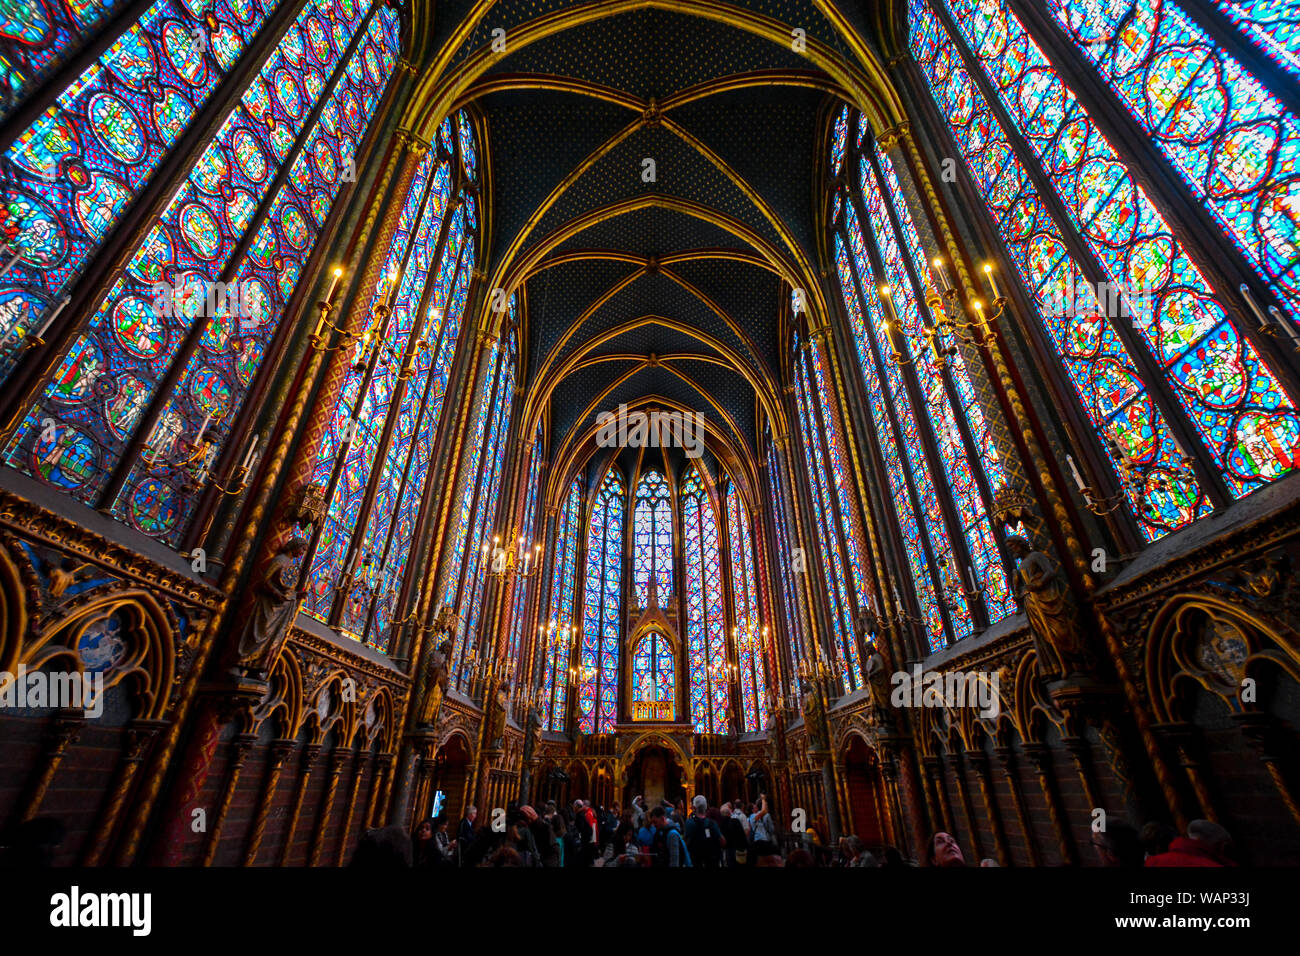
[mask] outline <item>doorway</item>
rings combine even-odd
[[[624,805],[628,806],[636,795],[644,796],[643,804],[647,810],[659,805],[665,799],[673,803],[684,797],[683,774],[674,753],[665,748],[652,745],[639,750],[628,770],[628,789],[624,796]]]

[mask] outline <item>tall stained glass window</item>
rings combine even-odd
[[[729,733],[730,687],[726,670],[727,656],[726,623],[717,513],[697,462],[689,467],[680,491],[683,543],[686,656],[689,666],[689,689],[691,716],[696,731],[702,733]]]
[[[667,638],[659,632],[650,632],[641,637],[637,642],[632,658],[632,692],[633,718],[645,720],[675,720],[675,695],[674,662],[671,646]]]
[[[1300,316],[1300,276],[1296,275],[1300,236],[1300,118],[1282,105],[1237,59],[1222,49],[1181,5],[1171,0],[1114,0],[1079,3],[1049,0],[1048,8],[1061,27],[1093,63],[1153,142],[1183,177],[1196,200],[1207,208],[1293,315]],[[1016,17],[1008,13],[1005,22],[1012,31],[1011,42],[1033,46]],[[1044,61],[1030,54],[1030,62],[1040,66]]]
[[[844,694],[860,686],[862,679],[854,625],[856,610],[867,602],[868,586],[861,558],[861,545],[852,505],[855,500],[836,409],[838,405],[830,392],[828,371],[821,347],[815,343],[804,343],[798,348],[796,394],[803,446],[810,459],[809,478],[813,493],[815,530],[828,585],[827,595],[835,637],[834,644]]]
[[[581,733],[611,733],[617,718],[617,707],[624,524],[626,486],[617,470],[611,467],[602,481],[593,504],[588,527],[583,621],[578,660],[578,726]]]
[[[1253,42],[1279,64],[1300,78],[1300,11],[1293,0],[1215,0],[1217,8]]]
[[[523,523],[519,530],[523,542],[517,542],[526,553],[530,562],[538,560],[542,551],[535,547],[534,534],[538,524],[537,501],[544,427],[540,419],[529,451],[528,478],[525,486]],[[513,673],[517,668],[526,625],[528,599],[533,578],[520,575],[515,579],[510,615],[511,638],[508,650],[508,662],[505,673]]]
[[[583,503],[583,487],[581,481],[575,479],[570,486],[563,505],[556,531],[548,618],[539,631],[539,643],[543,652],[542,690],[541,701],[543,727],[553,731],[566,731],[569,679],[573,634],[577,624],[575,613],[576,586]]]
[[[315,0],[304,7],[141,241],[5,447],[4,462],[171,545],[181,541],[275,331],[398,60],[398,19],[387,5]],[[211,78],[213,49],[189,58],[185,39],[129,41],[130,32],[106,55],[112,62],[85,75],[108,86],[85,101],[85,126],[67,120],[14,144],[11,168],[30,170],[31,182],[8,184],[7,215],[17,224],[19,257],[0,292],[0,323],[11,323],[1,340],[13,344],[15,327],[30,328],[35,312],[22,306],[23,296],[51,301],[73,279],[142,180],[134,173],[160,161],[197,108],[179,92]]]
[[[644,475],[637,487],[633,525],[633,571],[636,603],[641,609],[649,606],[650,581],[655,581],[659,606],[666,606],[672,594],[673,531],[671,493],[667,482],[662,474],[653,470]]]
[[[802,610],[805,555],[795,552],[793,543],[798,541],[796,526],[787,508],[786,476],[781,467],[775,442],[769,441],[767,455],[767,470],[775,535],[776,564],[780,582],[781,600],[793,661],[807,660],[808,649],[804,634]]]
[[[9,244],[22,255],[6,275],[7,284],[26,293],[21,299],[7,292],[8,308],[0,308],[0,377],[8,372],[44,303],[57,302],[118,220],[131,197],[143,189],[183,132],[238,62],[279,2],[224,0],[203,4],[159,0],[134,23],[26,129],[16,137],[0,167],[4,226],[18,232]],[[0,113],[6,113],[46,75],[52,72],[108,12],[126,3],[93,4],[19,0],[5,9],[0,32],[0,97],[9,88]],[[245,96],[285,71],[280,82],[286,92],[312,77],[318,96],[367,8],[354,2],[338,8],[328,2],[309,3],[283,37]],[[287,126],[280,139],[291,146],[299,129]]]
[[[363,290],[362,303],[374,321],[359,343],[316,457],[313,481],[329,491],[326,512],[308,574],[304,611],[356,638],[384,648],[410,557],[415,532],[426,497],[426,480],[476,256],[477,219],[474,198],[466,193],[469,183],[456,172],[454,124],[466,120],[462,117],[444,124],[408,188],[384,262],[384,273],[376,290]]]
[[[727,527],[730,544],[730,559],[732,590],[735,615],[734,632],[737,662],[737,682],[740,688],[742,728],[746,732],[762,730],[767,724],[767,687],[765,657],[767,627],[761,622],[754,544],[749,515],[734,483],[729,483],[726,496]]]
[[[1016,611],[990,516],[993,491],[1006,480],[976,392],[977,384],[952,333],[935,312],[931,267],[889,155],[877,149],[863,129],[850,152],[854,159],[836,194],[836,265],[875,432],[924,625],[933,650],[972,633],[977,624],[992,623]],[[976,595],[983,604],[978,610],[971,603]]]
[[[491,563],[500,559],[499,548],[509,548],[512,542],[502,542],[496,528],[502,470],[513,403],[518,361],[515,333],[511,331],[490,346],[486,375],[480,384],[465,441],[447,541],[444,548],[437,603],[454,607],[461,623],[456,640],[453,675],[461,690],[470,687],[476,666],[480,667],[497,650],[480,637],[493,637],[494,628],[481,618]],[[510,299],[511,329],[514,325],[515,298]]]
[[[1152,197],[1134,180],[1124,157],[1107,139],[1018,18],[999,0],[957,0],[941,5],[911,0],[910,46],[978,188],[983,195],[1023,286],[1030,292],[1082,405],[1123,471],[1140,479],[1122,483],[1146,538],[1155,539],[1207,513],[1211,507],[1190,465],[1199,459],[1233,498],[1291,471],[1300,450],[1300,424],[1293,401],[1238,327],[1230,298],[1212,287]],[[1294,308],[1295,210],[1286,195],[1294,188],[1290,118],[1262,89],[1252,102],[1253,79],[1234,61],[1200,42],[1205,35],[1176,4],[1087,4],[1058,22],[1082,44],[1118,97],[1152,133],[1152,139],[1280,298]]]

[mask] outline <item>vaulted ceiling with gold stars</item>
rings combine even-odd
[[[458,1],[434,4],[415,25],[426,55],[419,91],[407,113],[429,126],[449,110],[472,105],[484,122],[490,196],[485,268],[490,287],[522,292],[527,318],[520,337],[527,403],[522,433],[531,435],[539,415],[549,424],[550,462],[569,474],[592,456],[597,414],[620,406],[699,412],[706,417],[709,453],[742,480],[753,475],[759,436],[768,422],[782,432],[783,352],[790,342],[789,290],[807,287],[811,314],[825,314],[815,264],[819,258],[813,188],[830,110],[848,100],[887,125],[900,114],[878,80],[883,68],[875,39],[895,14],[891,4],[792,0],[630,2],[543,0]]]

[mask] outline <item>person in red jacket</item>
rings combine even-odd
[[[1148,857],[1145,863],[1147,867],[1222,867],[1236,865],[1229,858],[1233,839],[1225,828],[1208,820],[1199,819],[1191,822],[1188,826],[1187,836],[1174,838],[1166,852]]]

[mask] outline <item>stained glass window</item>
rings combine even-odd
[[[1004,472],[975,393],[974,381],[950,329],[942,328],[927,302],[929,265],[888,155],[878,151],[875,155],[884,184],[865,152],[860,161],[860,196],[869,220],[871,234],[890,293],[879,298],[885,316],[891,317],[901,343],[901,368],[886,375],[896,380],[911,378],[921,398],[926,421],[903,424],[905,435],[927,425],[938,453],[933,473],[947,486],[940,489],[952,500],[960,527],[951,530],[963,538],[971,561],[960,576],[954,570],[955,555],[940,554],[940,579],[950,600],[949,609],[958,638],[970,632],[970,614],[961,607],[972,573],[979,583],[990,623],[1016,611],[989,517],[992,489],[1005,484]],[[908,452],[918,463],[923,453],[919,447]],[[861,240],[856,235],[850,242],[856,253]],[[857,233],[856,210],[849,219]],[[867,314],[874,323],[877,312],[868,308]],[[868,277],[861,284],[875,287]]]
[[[1216,0],[1216,5],[1250,40],[1261,48],[1280,65],[1300,78],[1300,10],[1294,0]]]
[[[726,498],[727,525],[729,538],[732,591],[735,615],[734,633],[741,700],[742,729],[747,732],[762,730],[767,724],[767,689],[765,663],[767,628],[761,621],[754,546],[749,515],[734,483],[729,483]]]
[[[1236,497],[1290,470],[1300,446],[1300,428],[1293,402],[1234,322],[1163,216],[1018,20],[995,1],[956,0],[943,9],[954,14],[957,34],[951,34],[926,0],[912,0],[911,47],[987,201],[1023,281],[1033,295],[1090,415],[1126,465],[1145,479],[1128,487],[1146,535],[1154,539],[1209,511],[1187,458],[1201,450],[1181,448],[1161,414],[1175,414],[1194,432],[1230,493]],[[1173,403],[1158,410],[1116,331],[1132,330],[1129,347],[1145,349]],[[984,96],[984,82],[1031,155],[1018,154]],[[1050,189],[1068,221],[1056,221],[1037,192]],[[1063,230],[1088,252],[1089,262],[1073,261]],[[979,65],[980,77],[969,76],[966,63]],[[1183,110],[1177,119],[1191,121],[1195,113]]]
[[[617,707],[624,520],[626,507],[624,482],[616,469],[611,468],[600,485],[591,513],[588,529],[583,621],[578,661],[578,724],[581,733],[611,733],[617,718]]]
[[[543,726],[552,731],[566,731],[569,679],[573,632],[577,622],[575,615],[576,582],[583,499],[583,486],[576,478],[570,485],[556,531],[549,615],[539,635],[539,641],[544,641],[544,663],[541,699]]]
[[[1048,8],[1061,26],[1094,64],[1154,143],[1183,177],[1198,202],[1209,210],[1292,313],[1300,315],[1300,278],[1295,274],[1300,238],[1300,120],[1251,75],[1242,63],[1218,46],[1180,5],[1170,0],[1093,0],[1083,3],[1049,0]],[[1006,17],[1016,43],[1024,30],[1014,16]]]
[[[7,286],[23,290],[30,315],[11,309],[0,315],[0,379],[8,373],[43,304],[59,300],[134,196],[148,184],[157,168],[279,4],[226,0],[201,5],[175,0],[160,0],[118,38],[6,151],[0,182],[4,203],[0,220],[20,230],[12,245],[23,254],[5,276]],[[309,4],[281,40],[254,84],[262,84],[282,70],[286,82],[301,83],[312,70],[320,87],[337,64],[366,7],[353,5],[341,22],[343,45],[331,40],[309,51],[305,33],[320,34],[333,3]],[[0,13],[0,84],[31,86],[35,76],[58,65],[58,45],[41,49],[33,57],[7,58],[4,22],[18,28],[24,15],[38,14],[38,19],[21,25],[50,39],[71,39],[56,26],[69,18],[64,5],[37,0],[17,0],[22,12],[7,5]],[[119,3],[78,5],[95,20]],[[290,143],[298,129],[286,128]]]
[[[794,660],[801,661],[806,659],[808,648],[804,634],[802,610],[804,573],[806,562],[802,549],[796,553],[794,542],[798,541],[797,527],[787,509],[786,476],[780,465],[775,443],[768,444],[767,469],[776,539],[776,561],[787,630],[791,643],[791,653]]]
[[[695,730],[701,733],[725,733],[730,731],[728,720],[730,687],[725,668],[727,661],[726,625],[719,541],[719,525],[714,504],[697,465],[690,465],[680,493],[684,560],[684,593],[686,617],[686,652],[689,668],[690,711]]]
[[[391,640],[391,624],[409,564],[416,528],[425,505],[428,469],[442,413],[452,360],[460,335],[469,282],[476,262],[476,201],[454,179],[455,159],[448,119],[438,138],[439,143],[424,156],[408,189],[386,254],[380,284],[361,298],[375,322],[359,344],[319,450],[312,481],[332,491],[309,572],[304,611],[384,650]]]
[[[855,501],[836,410],[838,405],[829,391],[824,356],[816,343],[806,343],[798,352],[796,392],[803,444],[810,463],[809,477],[814,499],[815,530],[827,579],[827,595],[835,636],[834,644],[843,691],[849,693],[861,684],[861,676],[854,621],[857,609],[865,603],[867,592],[856,526],[847,523],[853,519],[847,514]]]
[[[671,646],[667,638],[656,630],[639,638],[632,659],[632,699],[634,719],[675,720],[675,695],[674,664]]]
[[[97,34],[113,14],[125,4],[125,0],[106,0],[65,4],[40,0],[12,0],[0,7],[0,118],[7,116],[15,105]]]
[[[649,607],[650,580],[655,580],[658,606],[667,606],[672,594],[673,525],[672,520],[671,493],[663,475],[653,470],[644,475],[637,488],[633,528],[633,571],[636,603],[639,608]]]
[[[116,517],[173,545],[179,541],[283,312],[340,185],[340,163],[351,161],[397,58],[397,16],[385,6],[366,14],[350,5],[351,20],[334,14],[334,30],[323,29],[321,9],[309,4],[194,166],[190,174],[129,258],[125,269],[56,370],[41,397],[9,441],[5,462],[90,504],[98,499],[132,437],[154,421],[120,495],[110,504]],[[157,394],[160,382],[180,362],[180,381],[169,395]],[[362,71],[351,67],[369,56],[379,69]],[[243,259],[231,259],[255,227]],[[268,190],[283,169],[288,175],[273,195]],[[320,104],[314,119],[308,103]]]
[[[538,523],[537,502],[541,463],[542,443],[544,436],[544,423],[540,420],[528,453],[528,474],[524,497],[523,526],[519,529],[528,564],[520,570],[535,570],[534,564],[541,556],[541,549],[537,548],[534,539],[535,529]],[[513,596],[510,603],[510,627],[511,637],[508,650],[506,673],[514,673],[518,665],[526,625],[527,607],[533,578],[521,574],[515,579]]]
[[[495,635],[493,629],[480,619],[490,570],[503,568],[504,549],[510,548],[513,542],[501,541],[496,526],[501,477],[514,393],[518,358],[513,332],[491,344],[487,374],[480,386],[464,448],[448,538],[444,545],[444,560],[438,592],[438,606],[453,605],[463,625],[457,635],[453,673],[458,686],[466,691],[497,649],[479,637]],[[516,303],[513,296],[509,306],[513,318]]]

